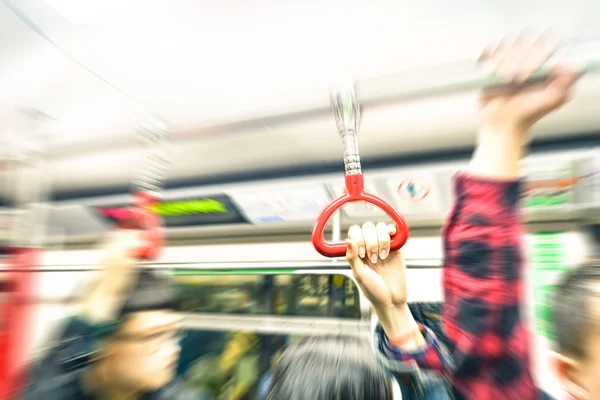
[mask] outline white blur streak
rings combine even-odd
[[[44,1],[73,24],[89,24],[105,22],[109,20],[113,21],[134,16],[148,9],[154,3],[158,3],[154,0],[103,0],[99,1],[95,0],[46,0]]]

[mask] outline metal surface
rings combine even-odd
[[[260,316],[199,314],[184,314],[184,325],[186,329],[217,331],[244,331],[262,334],[284,334],[319,335],[340,334],[354,336],[363,336],[369,333],[370,323],[369,319],[347,319],[315,318]]]
[[[138,131],[142,139],[147,145],[149,150],[146,156],[138,174],[134,179],[133,185],[135,189],[152,195],[158,198],[164,182],[166,178],[166,170],[169,164],[169,160],[167,156],[167,130],[157,121],[151,121],[139,127]]]
[[[346,83],[332,88],[330,94],[332,108],[338,131],[343,141],[345,170],[347,175],[352,175],[361,174],[361,168],[358,144],[358,135],[360,124],[360,106],[353,82],[350,81]]]
[[[222,271],[227,273],[234,274],[232,271],[248,273],[265,274],[276,274],[284,272],[286,273],[325,274],[329,273],[342,274],[351,271],[344,259],[337,263],[317,261],[311,262],[291,262],[287,261],[277,262],[250,262],[228,263],[201,263],[195,262],[183,263],[179,262],[175,263],[140,263],[142,268],[147,269],[169,271],[205,270],[210,271]],[[63,272],[83,272],[98,271],[102,268],[97,265],[89,265],[83,264],[74,266],[70,265],[61,265],[57,264],[34,267],[28,270],[40,273]],[[407,269],[421,269],[440,268],[442,264],[440,259],[420,259],[416,260],[406,259]],[[7,268],[0,265],[0,272],[5,271]],[[293,270],[293,272],[287,272]]]
[[[508,82],[501,77],[489,73],[484,66],[479,64],[476,59],[468,59],[449,64],[407,72],[401,75],[383,77],[357,82],[361,90],[361,102],[370,104],[394,100],[408,100],[468,92],[488,88],[494,88],[500,90],[514,90],[518,85],[512,82]],[[590,37],[566,43],[559,48],[554,57],[548,60],[545,66],[536,72],[525,82],[519,85],[525,85],[545,80],[556,66],[559,60],[565,65],[582,74],[600,72],[600,37]]]

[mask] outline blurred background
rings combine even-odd
[[[462,79],[470,74],[483,47],[511,32],[553,30],[568,41],[599,37],[597,0],[458,1],[311,1],[223,0],[218,2],[183,0],[1,0],[0,7],[0,237],[6,249],[25,236],[43,248],[34,295],[35,323],[28,351],[32,356],[41,350],[56,321],[70,312],[76,287],[98,273],[94,244],[120,220],[131,202],[130,192],[148,157],[158,151],[168,161],[159,180],[163,199],[154,209],[166,221],[168,244],[160,259],[146,266],[174,275],[183,295],[182,306],[188,327],[202,337],[201,357],[190,361],[190,381],[232,398],[252,398],[260,377],[283,348],[304,335],[335,330],[359,334],[370,326],[371,313],[345,262],[321,257],[310,244],[310,231],[321,210],[344,189],[342,144],[329,105],[328,86],[346,76],[356,78],[363,110],[359,140],[367,189],[396,205],[410,223],[411,237],[403,251],[409,268],[410,301],[436,319],[442,297],[440,285],[442,246],[439,230],[451,205],[451,177],[471,158],[477,127],[477,90],[466,90],[415,97],[405,96],[406,88]],[[597,253],[600,200],[600,112],[600,75],[589,74],[580,82],[575,100],[539,125],[526,162],[527,182],[523,197],[530,267],[528,321],[536,336],[536,379],[551,394],[558,389],[545,361],[554,334],[548,326],[547,300],[557,276],[569,266]],[[325,233],[331,238],[354,223],[388,218],[378,208],[355,203],[345,207]],[[163,141],[148,140],[148,132],[169,132]],[[600,45],[593,54],[600,59]]]

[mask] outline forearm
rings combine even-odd
[[[92,325],[107,323],[114,321],[117,317],[119,307],[121,303],[121,295],[112,290],[100,280],[91,286],[81,301],[79,312],[80,317]]]
[[[507,125],[495,125],[489,124],[482,127],[479,133],[477,147],[469,166],[468,171],[471,175],[479,177],[506,180],[513,180],[518,179],[521,175],[521,161],[524,155],[525,138],[527,137],[527,132],[521,130]]]
[[[100,245],[99,249],[101,272],[96,281],[85,290],[81,303],[80,316],[93,325],[112,322],[118,317],[119,309],[130,288],[137,273],[134,267],[135,261],[129,254],[132,248],[136,248],[138,241],[137,231],[117,230],[107,235],[105,242]]]

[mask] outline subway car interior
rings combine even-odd
[[[480,78],[477,59],[487,44],[524,28],[542,31],[549,27],[575,45],[569,56],[587,68],[570,103],[537,124],[523,163],[523,189],[520,195],[526,300],[521,314],[532,337],[532,374],[538,387],[559,399],[563,391],[548,362],[555,338],[549,303],[557,280],[574,265],[598,257],[600,250],[600,73],[600,30],[597,20],[600,3],[594,0],[501,2],[497,1],[414,2],[379,0],[347,2],[143,0],[1,0],[0,5],[0,122],[0,221],[2,305],[18,303],[12,314],[4,308],[0,328],[10,333],[9,324],[19,323],[22,365],[44,357],[53,344],[53,336],[86,295],[86,288],[103,273],[98,245],[132,217],[136,207],[155,216],[141,224],[157,225],[164,238],[155,242],[152,256],[140,257],[135,265],[170,279],[178,291],[177,313],[182,316],[188,350],[181,353],[176,372],[189,386],[210,392],[216,399],[256,399],[262,379],[288,347],[309,336],[340,334],[369,340],[377,317],[344,256],[349,227],[369,221],[397,222],[396,209],[410,230],[403,247],[410,310],[444,341],[442,317],[445,246],[442,228],[454,203],[452,178],[467,166],[477,143]],[[355,192],[348,184],[364,174],[364,189],[384,202],[350,201],[333,210],[332,200]],[[350,81],[343,93],[330,89]]]

